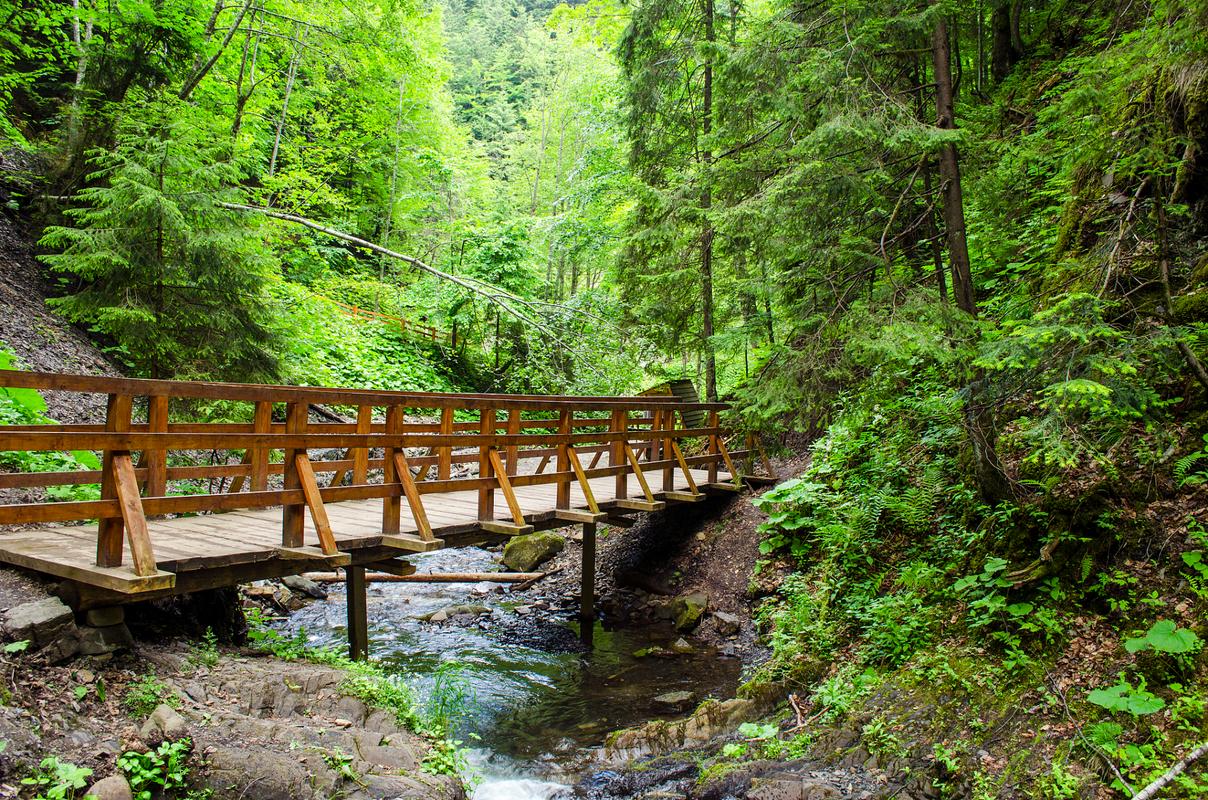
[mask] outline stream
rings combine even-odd
[[[594,767],[596,753],[609,732],[653,719],[683,716],[683,711],[661,708],[653,699],[668,692],[691,691],[694,706],[706,697],[732,697],[741,664],[693,642],[694,652],[673,657],[636,657],[635,652],[654,646],[668,648],[679,636],[669,624],[612,630],[607,620],[595,622],[590,650],[581,643],[579,622],[570,620],[578,598],[565,598],[565,605],[549,609],[525,596],[486,582],[477,584],[371,583],[368,589],[370,656],[414,686],[423,704],[448,693],[437,690],[440,675],[452,670],[469,694],[455,732],[471,749],[469,758],[477,780],[473,800],[542,800],[571,796],[571,787]],[[312,644],[345,647],[346,610],[342,585],[332,584],[330,597],[292,614],[283,625],[290,632],[304,627]],[[499,568],[494,554],[476,547],[421,554],[410,559],[420,572],[491,571]],[[417,617],[457,604],[482,605],[490,612],[476,617],[460,616],[443,623],[424,622]]]

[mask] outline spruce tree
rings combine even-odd
[[[239,179],[239,169],[230,160],[226,137],[212,135],[177,102],[153,99],[119,126],[114,149],[91,152],[92,186],[76,195],[83,205],[66,212],[75,225],[49,227],[41,243],[56,252],[42,257],[62,278],[66,294],[49,302],[67,318],[88,326],[110,341],[114,355],[140,374],[159,377],[265,380],[277,375],[274,340],[266,321],[263,292],[268,275],[257,239],[246,218],[217,204],[234,198],[230,187]]]

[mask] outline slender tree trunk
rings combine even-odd
[[[281,113],[276,125],[268,172],[268,176],[273,176],[276,169],[281,139],[284,127],[287,120],[289,105],[300,59],[300,48],[302,33],[301,25],[296,23],[292,55],[288,69],[282,105]],[[389,246],[388,238],[383,244]]]
[[[701,278],[702,326],[706,401],[716,401],[718,396],[716,381],[716,357],[712,341],[714,333],[713,284],[713,246],[714,232],[710,215],[712,205],[711,176],[712,153],[710,149],[713,117],[713,81],[712,46],[716,39],[714,24],[714,10],[713,0],[704,0],[705,37],[710,49],[710,55],[704,66],[703,77],[702,133],[705,141],[700,153],[703,169],[702,191]]]
[[[963,200],[957,147],[949,142],[940,149],[939,157],[942,185],[943,207],[954,298],[957,306],[974,317],[977,313],[973,289],[963,207]],[[946,22],[942,15],[937,18],[933,41],[933,48],[938,127],[948,130],[955,129],[948,31]]]
[[[247,12],[252,6],[254,0],[246,0],[219,46],[206,63],[194,71],[193,75],[185,82],[179,93],[179,98],[186,101],[205,76],[211,70],[234,36]]]
[[[941,302],[947,305],[948,299],[947,285],[943,263],[942,248],[940,244],[938,231],[935,223],[934,210],[930,205],[932,194],[932,166],[929,158],[923,170],[924,190],[928,205],[924,219],[924,232],[928,239],[933,258],[935,279]]]

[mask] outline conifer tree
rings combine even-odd
[[[153,100],[119,127],[114,149],[92,151],[93,186],[77,195],[84,205],[66,212],[75,225],[49,227],[41,243],[56,252],[42,257],[62,278],[67,294],[50,302],[69,320],[89,326],[110,341],[116,355],[139,373],[152,376],[265,380],[277,374],[273,337],[266,323],[263,293],[267,275],[258,242],[246,219],[215,205],[218,200],[232,199],[229,188],[239,177],[239,169],[225,157],[227,137],[214,135],[194,122],[176,101]]]

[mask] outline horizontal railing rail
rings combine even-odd
[[[423,550],[437,543],[423,500],[428,495],[470,490],[477,493],[477,525],[491,533],[514,534],[531,530],[514,492],[519,486],[556,485],[556,515],[573,520],[604,518],[590,484],[592,478],[615,477],[614,503],[635,511],[659,508],[650,482],[659,475],[664,499],[701,499],[693,468],[706,470],[708,484],[716,484],[723,469],[736,487],[740,474],[734,460],[751,455],[749,450],[729,452],[719,418],[725,404],[682,402],[673,397],[587,397],[436,393],[133,379],[0,370],[0,387],[106,395],[105,424],[0,426],[0,451],[92,451],[101,454],[102,469],[0,474],[0,490],[100,483],[100,500],[0,504],[0,525],[98,521],[96,566],[115,568],[128,564],[136,576],[159,575],[148,531],[148,516],[282,507],[281,557],[336,559],[340,557],[324,504],[347,500],[382,499],[382,542],[402,549]],[[198,399],[251,403],[249,422],[196,422],[187,419]],[[312,406],[320,404],[355,409],[355,422],[310,421]],[[402,502],[407,503],[416,533],[400,536]],[[170,482],[209,481],[186,494],[169,493]],[[318,541],[303,541],[308,512]],[[584,501],[578,509],[571,508],[572,485],[579,488]],[[686,427],[685,414],[705,419],[704,426]],[[688,492],[676,491],[676,473],[687,481]],[[503,520],[495,512],[499,496],[506,507]],[[208,453],[213,463],[186,463]],[[631,477],[641,497],[629,499]]]

